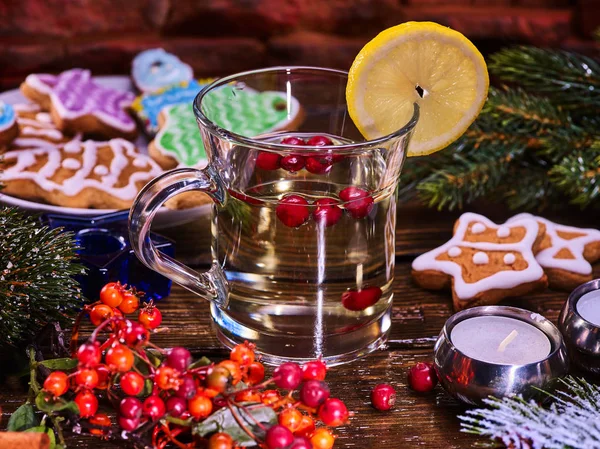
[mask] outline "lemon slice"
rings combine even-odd
[[[461,33],[431,22],[408,22],[382,31],[360,51],[350,69],[346,93],[349,114],[360,132],[368,139],[374,139],[397,131],[409,121],[413,114],[415,101],[420,105],[420,117],[408,150],[408,156],[426,155],[442,149],[462,135],[478,115],[486,99],[489,85],[489,78],[484,58],[474,45]]]

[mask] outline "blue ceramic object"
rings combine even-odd
[[[74,233],[81,261],[87,267],[87,273],[79,275],[77,279],[81,284],[85,297],[91,300],[97,300],[102,286],[108,282],[119,281],[146,293],[145,299],[159,300],[169,295],[171,287],[170,280],[145,266],[137,259],[129,243],[127,223],[129,211],[121,211],[114,213],[89,217],[70,215],[46,214],[41,220],[51,228],[61,227],[66,231],[70,231]],[[155,246],[162,252],[172,257],[175,253],[175,245],[173,241],[155,233],[151,233],[151,238]]]

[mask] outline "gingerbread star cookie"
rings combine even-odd
[[[539,251],[536,255],[537,260],[547,274],[551,287],[570,291],[579,285],[592,279],[592,263],[600,259],[600,231],[596,229],[590,229],[567,226],[555,223],[544,218],[524,213],[510,219],[509,223],[524,219],[535,219],[545,230],[545,234],[540,244]]]
[[[72,69],[56,75],[44,74],[30,74],[21,86],[22,93],[33,102],[37,103],[44,109],[50,111],[54,122],[60,130],[73,133],[79,132],[101,136],[106,138],[121,137],[132,139],[137,136],[137,126],[135,121],[126,111],[131,105],[135,97],[131,92],[121,91],[104,86],[93,80],[90,70]]]
[[[83,142],[74,140],[60,146],[47,145],[40,147],[10,151],[3,156],[3,170],[0,174],[0,182],[5,186],[1,193],[33,201],[41,201],[60,206],[82,208],[118,209],[129,208],[140,189],[150,180],[160,174],[162,170],[149,156],[139,153],[132,143],[123,139],[114,139],[102,142],[88,140]]]
[[[547,277],[534,255],[543,235],[543,229],[535,219],[526,218],[499,225],[495,224],[484,216],[472,213],[465,213],[456,221],[453,238],[443,245],[416,258],[412,265],[412,274],[417,284],[424,288],[437,290],[452,287],[454,310],[460,310],[474,306],[498,303],[503,298],[527,294],[547,286]]]

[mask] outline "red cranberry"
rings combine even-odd
[[[166,365],[171,367],[181,372],[186,371],[191,362],[192,358],[191,353],[186,349],[182,347],[175,347],[170,350],[166,360]]]
[[[318,416],[325,425],[335,427],[342,425],[348,420],[349,414],[347,407],[342,401],[336,398],[329,398],[319,407]]]
[[[157,420],[164,416],[166,412],[166,407],[164,401],[158,396],[148,396],[143,403],[142,408],[143,416],[150,418],[152,420]]]
[[[328,386],[323,382],[315,380],[311,380],[304,383],[301,388],[299,396],[302,403],[309,407],[316,408],[329,398],[330,392]]]
[[[149,335],[148,331],[143,325],[139,323],[132,322],[126,329],[124,335],[124,339],[127,345],[134,347],[140,344],[144,344],[148,341]]]
[[[305,165],[305,160],[303,156],[294,154],[286,156],[282,158],[281,163],[281,167],[286,170],[290,172],[297,172],[302,169]]]
[[[268,449],[286,449],[294,442],[294,437],[291,431],[285,427],[281,425],[273,425],[267,432],[265,438],[265,443]]]
[[[190,399],[196,394],[197,386],[193,376],[187,375],[183,377],[181,384],[178,387],[175,394],[177,397],[185,399]]]
[[[304,140],[298,137],[293,136],[291,137],[287,137],[281,140],[280,144],[296,146],[301,146],[306,144]]]
[[[378,302],[382,295],[382,290],[376,286],[368,286],[361,289],[362,290],[351,289],[343,293],[341,298],[342,304],[346,309],[353,311],[362,311]]]
[[[328,146],[333,145],[333,142],[328,138],[324,136],[312,136],[306,143],[306,145],[311,146]]]
[[[302,381],[303,374],[301,369],[299,365],[295,363],[291,362],[286,362],[277,367],[274,371],[273,376],[274,381],[277,387],[284,389],[293,390],[297,388]]]
[[[329,227],[335,225],[341,218],[343,213],[341,209],[337,206],[338,202],[330,198],[323,198],[316,201],[315,204],[317,206],[313,213],[314,220],[318,223],[323,223],[325,227]]]
[[[382,411],[386,411],[390,409],[394,406],[396,398],[396,394],[394,389],[391,385],[387,384],[377,384],[373,389],[371,393],[371,402],[374,408]]]
[[[409,370],[408,377],[409,386],[415,391],[420,392],[428,392],[434,389],[438,381],[437,375],[432,364],[429,363],[419,362]]]
[[[180,397],[172,396],[167,400],[166,404],[166,408],[169,414],[174,417],[177,417],[181,415],[185,412],[187,408],[187,404],[186,400]]]
[[[118,419],[118,423],[121,428],[126,431],[133,431],[139,426],[140,422],[139,418],[128,418],[123,416],[119,416]]]
[[[302,367],[303,375],[303,380],[317,380],[321,381],[325,379],[327,370],[327,366],[322,360],[318,360],[306,362]]]
[[[309,439],[305,437],[301,436],[296,436],[293,441],[292,445],[288,448],[291,449],[313,449],[313,446]]]
[[[280,168],[281,155],[275,153],[260,151],[256,159],[256,166],[264,170],[276,170]]]
[[[85,343],[80,346],[77,352],[77,359],[81,365],[90,367],[94,367],[99,364],[101,359],[101,355],[100,346],[98,342],[93,343]]]
[[[134,419],[139,419],[142,414],[142,403],[137,398],[131,397],[125,397],[121,402],[119,408],[120,414],[122,417]]]
[[[351,216],[356,219],[360,219],[365,217],[369,214],[373,207],[373,199],[366,190],[351,186],[344,189],[339,193],[339,196],[342,201],[346,202],[345,207]]]
[[[305,165],[306,170],[314,174],[326,174],[331,170],[333,163],[333,156],[326,154],[320,154],[306,158]]]
[[[305,223],[309,218],[310,214],[307,200],[298,195],[290,195],[281,199],[280,202],[276,208],[276,215],[283,224],[289,227],[298,227]]]

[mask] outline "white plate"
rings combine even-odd
[[[117,209],[88,209],[64,207],[29,201],[6,195],[0,193],[0,203],[12,206],[16,206],[26,210],[45,213],[64,214],[84,216],[93,216],[102,214],[115,212]],[[165,228],[190,222],[200,217],[209,213],[211,209],[210,204],[195,207],[195,208],[179,210],[172,210],[164,207],[159,210],[155,218],[153,228]],[[125,76],[101,76],[94,79],[99,83],[115,89],[133,91],[133,87],[130,79]],[[11,104],[27,102],[28,101],[17,88],[0,94],[0,101]],[[140,135],[135,143],[142,153],[147,153],[147,141],[143,135]]]

